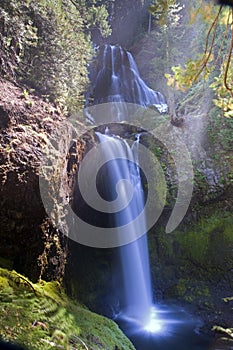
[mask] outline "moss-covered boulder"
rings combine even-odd
[[[0,332],[2,340],[18,343],[25,346],[29,350],[69,349],[116,350],[133,350],[134,348],[130,342],[123,334],[114,322],[91,312],[74,300],[69,299],[65,294],[59,283],[55,282],[42,282],[39,284],[34,284],[22,275],[12,270],[0,268],[0,306],[1,310],[0,321]]]

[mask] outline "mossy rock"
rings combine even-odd
[[[232,213],[221,209],[216,209],[207,213],[203,213],[202,217],[195,223],[185,224],[171,234],[168,235],[163,232],[162,228],[157,228],[156,232],[151,231],[149,237],[149,244],[151,264],[151,271],[154,284],[158,290],[160,290],[164,298],[172,299],[174,298],[196,306],[200,309],[207,310],[213,310],[217,304],[221,309],[221,299],[227,295],[231,295],[231,291],[233,286],[232,277],[233,253],[233,233],[232,229],[233,221]]]
[[[14,271],[10,271],[6,269],[0,268],[0,306],[1,310],[0,321],[1,336],[3,340],[18,343],[30,350],[69,349],[89,349],[91,350],[110,349],[134,350],[133,346],[114,322],[106,318],[93,313],[77,302],[68,298],[64,292],[60,284],[56,282],[42,282],[39,284],[33,284],[28,279]]]
[[[182,260],[199,267],[203,274],[209,277],[214,274],[222,275],[227,271],[228,271],[233,262],[232,250],[233,246],[233,236],[232,227],[233,221],[232,214],[228,212],[223,213],[217,211],[208,217],[202,217],[198,224],[190,228],[185,232],[179,232],[175,233],[175,240],[178,244],[182,256]]]

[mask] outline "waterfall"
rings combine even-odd
[[[147,236],[143,235],[140,239],[136,239],[136,234],[134,242],[120,247],[119,252],[121,264],[121,286],[119,287],[121,295],[121,317],[132,319],[142,324],[146,324],[149,322],[150,312],[152,305],[152,298],[150,274],[150,270],[147,241]],[[137,152],[138,138],[133,144],[131,148],[125,140],[120,138],[97,133],[99,139],[101,143],[108,141],[107,147],[103,147],[103,159],[111,157],[112,160],[108,167],[109,198],[113,200],[116,192],[116,185],[123,179],[128,181],[133,186],[134,192],[133,196],[128,206],[122,211],[115,213],[113,221],[115,226],[121,228],[121,226],[133,221],[144,208],[144,196],[137,156]],[[122,182],[121,189],[119,195],[127,196],[126,182]],[[146,233],[146,220],[144,216],[140,223],[141,227],[140,230]],[[130,230],[136,230],[133,223]]]
[[[145,107],[150,106],[155,106],[161,114],[162,113],[167,112],[167,104],[163,95],[159,92],[153,90],[147,86],[140,76],[136,63],[131,54],[119,46],[106,45],[99,51],[98,62],[98,73],[93,83],[94,105],[111,102],[125,102],[140,105]],[[122,113],[118,121],[125,120],[125,115]]]
[[[140,76],[139,71],[132,55],[119,46],[106,45],[100,49],[98,57],[95,63],[97,72],[92,78],[93,92],[92,101],[94,106],[104,104],[99,113],[89,118],[97,122],[107,123],[103,115],[105,103],[109,106],[108,113],[113,116],[107,120],[112,122],[127,121],[128,117],[126,104],[146,106],[154,105],[160,113],[167,112],[167,105],[164,96],[159,92],[154,91],[146,85]],[[139,137],[133,144],[131,148],[124,139],[109,134],[109,127],[106,134],[96,133],[102,145],[102,160],[111,158],[111,162],[106,162],[107,176],[103,176],[102,180],[107,188],[107,199],[113,207],[109,212],[114,212],[113,219],[109,218],[114,227],[119,228],[133,221],[144,209],[144,195],[138,162],[138,151]],[[145,215],[140,222],[140,232],[146,233],[137,240],[135,232],[135,240],[131,243],[124,245],[119,244],[120,276],[117,288],[120,300],[120,318],[130,320],[139,324],[142,328],[151,327],[151,323],[154,319],[152,294],[147,238],[147,225]],[[121,211],[114,210],[114,205],[117,194],[128,200],[127,184],[121,179],[127,180],[133,186],[133,195],[128,205]],[[133,235],[137,228],[132,225],[132,232],[128,234]],[[104,146],[105,141],[109,142]]]
[[[74,196],[73,209],[79,208],[80,202],[80,193],[85,194],[84,198],[90,199],[90,204],[84,200],[87,207],[81,205],[88,218],[84,215],[84,234],[97,241],[101,235],[97,229],[104,228],[104,239],[100,239],[102,244],[97,247],[108,248],[116,247],[117,257],[115,269],[116,273],[114,285],[119,302],[119,308],[116,312],[116,319],[120,326],[133,342],[138,350],[151,350],[158,349],[171,350],[175,349],[184,350],[208,349],[205,344],[209,344],[209,340],[203,339],[200,346],[196,332],[198,320],[194,317],[193,318],[181,308],[173,305],[153,305],[147,237],[147,224],[149,228],[149,215],[147,223],[144,208],[150,194],[149,189],[145,199],[143,188],[139,160],[143,155],[139,150],[140,136],[135,135],[137,140],[128,142],[119,136],[112,135],[113,131],[119,134],[124,129],[116,128],[117,122],[130,120],[131,115],[138,109],[138,105],[146,107],[152,105],[156,107],[160,113],[167,112],[167,104],[162,94],[149,88],[140,76],[137,66],[131,54],[118,46],[106,45],[101,48],[96,63],[96,73],[92,78],[93,87],[91,113],[87,109],[86,115],[100,127],[96,133],[99,143],[93,147],[94,152],[89,151],[84,158],[84,165],[80,165],[79,174],[83,170],[84,178],[75,189],[81,192]],[[91,217],[91,228],[86,229],[86,221]],[[137,108],[128,111],[126,104]],[[123,244],[126,235],[131,239]],[[82,193],[80,183],[84,185]],[[137,232],[143,232],[139,237]],[[114,239],[114,245],[109,245]],[[115,300],[112,305],[117,306]],[[85,158],[89,158],[86,164]],[[144,172],[142,161],[141,167]],[[102,133],[104,128],[106,133]],[[91,196],[86,196],[87,192]],[[100,207],[96,204],[101,203]]]

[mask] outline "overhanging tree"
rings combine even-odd
[[[202,80],[207,81],[209,78],[214,76],[214,81],[209,80],[210,87],[214,90],[216,96],[213,101],[215,105],[221,108],[224,112],[224,116],[229,117],[233,116],[233,82],[232,78],[233,74],[232,60],[233,44],[233,8],[221,6],[216,6],[211,2],[199,0],[194,3],[190,9],[190,25],[199,20],[206,24],[206,28],[205,43],[203,52],[197,54],[195,58],[190,59],[183,65],[172,66],[172,73],[167,73],[166,76],[169,86],[174,90],[186,91]]]

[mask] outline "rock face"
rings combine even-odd
[[[0,195],[0,256],[13,261],[13,266],[34,280],[43,277],[48,279],[59,278],[63,275],[66,252],[65,238],[53,226],[45,211],[40,195],[39,176],[44,147],[49,143],[49,138],[55,140],[55,131],[65,119],[60,111],[49,104],[20,88],[6,81],[0,81],[0,106],[1,124],[0,143],[1,147],[0,160],[0,182],[1,186]],[[58,151],[64,156],[60,171],[62,174],[67,169],[68,159],[65,145],[57,144]],[[61,185],[58,181],[52,184],[54,190]],[[65,199],[65,191],[68,189],[64,187],[64,191],[62,195]]]

